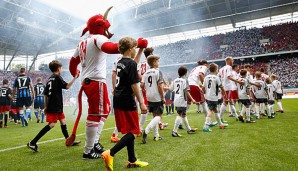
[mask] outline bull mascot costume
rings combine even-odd
[[[82,112],[82,92],[84,91],[88,99],[88,114],[86,122],[86,133],[85,150],[83,154],[83,159],[95,159],[100,157],[100,155],[104,150],[103,146],[98,142],[105,122],[110,112],[110,101],[108,97],[108,90],[106,84],[106,60],[107,54],[119,54],[118,47],[118,43],[110,42],[109,39],[114,35],[109,32],[110,23],[107,19],[108,14],[112,7],[110,7],[103,16],[99,14],[93,16],[88,20],[87,25],[84,29],[81,36],[82,36],[89,31],[90,35],[79,43],[74,54],[70,60],[69,70],[73,77],[78,73],[80,73],[82,77],[82,85],[78,94],[79,110],[71,136],[66,141],[66,146],[71,146],[75,140],[76,131]],[[138,38],[138,48],[146,48],[148,43],[146,39]],[[77,69],[77,67],[81,62],[82,72]]]

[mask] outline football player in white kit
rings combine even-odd
[[[221,93],[222,91],[225,95],[225,91],[221,82],[220,78],[217,76],[218,72],[218,65],[214,63],[213,63],[211,64],[210,65],[210,74],[204,78],[203,87],[203,89],[205,93],[208,106],[209,110],[208,114],[207,114],[205,123],[203,127],[203,131],[206,132],[211,132],[210,126],[214,126],[211,122],[211,118],[212,114],[215,114],[215,117],[218,123],[219,123],[220,129],[223,129],[229,125],[227,124],[222,123],[220,116],[217,109],[219,92],[219,88],[221,89]]]
[[[249,93],[250,91],[250,86],[249,82],[247,78],[247,71],[244,69],[243,68],[240,72],[240,77],[239,81],[241,81],[241,83],[237,83],[238,91],[239,101],[240,101],[242,105],[242,109],[241,113],[246,113],[246,123],[255,123],[255,121],[251,119],[250,118],[250,105],[251,105]]]
[[[268,106],[268,88],[264,81],[261,80],[261,74],[258,70],[255,74],[256,80],[253,82],[256,84],[258,84],[262,87],[252,86],[252,92],[254,93],[256,100],[256,119],[260,119],[260,115],[259,111],[260,103],[265,103],[265,106],[268,113],[268,118],[270,119],[275,118],[271,116],[271,114],[270,110]]]
[[[281,87],[281,82],[279,81],[277,76],[273,74],[271,75],[272,83],[272,84],[275,89],[275,100],[277,101],[278,109],[280,109],[276,111],[279,112],[284,113],[284,112],[281,101],[283,93],[282,86]]]
[[[260,68],[261,76],[261,80],[265,82],[265,80],[269,77],[266,73],[265,75],[265,69],[264,68]],[[265,108],[264,103],[261,103],[260,106],[261,115],[266,116],[265,113]]]
[[[176,78],[171,85],[170,84],[169,90],[175,92],[174,103],[178,115],[176,118],[172,134],[173,137],[179,137],[181,136],[177,131],[180,124],[183,121],[187,129],[187,133],[189,134],[193,134],[197,129],[192,129],[189,124],[186,114],[187,108],[187,96],[193,103],[197,103],[196,102],[192,97],[189,92],[190,88],[189,87],[188,81],[186,78],[187,73],[187,69],[185,66],[181,66],[178,70],[179,78]]]
[[[220,116],[222,119],[224,112],[225,114],[227,104],[230,103],[232,113],[236,113],[236,109],[234,105],[234,99],[237,99],[237,94],[235,90],[233,90],[233,82],[239,83],[241,82],[237,80],[233,77],[232,72],[233,58],[231,57],[227,57],[226,59],[225,57],[226,64],[222,69],[221,67],[221,72],[220,74],[223,82],[224,88],[226,92],[224,97],[223,98],[223,104],[221,105],[220,112]],[[242,118],[240,114],[238,117],[239,119]]]
[[[266,78],[265,82],[266,82],[268,89],[268,96],[269,94],[268,102],[269,108],[271,112],[272,117],[273,116],[275,115],[274,110],[274,92],[276,91],[273,85],[272,86],[272,82],[269,76],[268,78]]]
[[[190,88],[190,93],[193,98],[197,103],[197,111],[199,111],[199,107],[200,103],[202,105],[203,113],[204,113],[206,117],[208,113],[208,109],[207,106],[205,102],[206,101],[204,95],[204,94],[201,89],[201,85],[202,85],[208,69],[208,64],[206,60],[202,60],[197,62],[199,66],[196,67],[192,69],[188,78],[188,80]],[[189,105],[190,103],[190,99],[188,99]]]
[[[151,112],[153,116],[153,118],[142,133],[143,135],[143,143],[145,144],[147,141],[147,136],[152,129],[154,132],[154,141],[163,140],[163,137],[160,136],[158,132],[158,126],[161,119],[164,107],[165,99],[164,95],[163,86],[164,80],[161,71],[158,69],[159,65],[159,56],[151,55],[147,57],[147,61],[150,67],[150,69],[146,71],[142,78],[141,85],[140,85],[142,89],[146,91],[147,101],[148,99],[148,108],[149,112]]]
[[[250,64],[246,64],[245,66],[244,64],[244,69],[248,70],[247,71],[247,79],[250,85],[253,81],[253,77],[252,72],[253,72],[252,67]],[[250,107],[250,111],[254,111],[253,112],[255,111],[254,104],[255,103],[252,97],[250,97],[251,99],[250,98],[251,103]],[[253,114],[255,113],[250,113]]]

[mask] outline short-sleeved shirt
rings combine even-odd
[[[240,78],[239,81],[244,82],[244,85],[241,85],[237,83],[238,91],[238,95],[239,99],[249,99],[249,95],[247,93],[247,88],[250,88],[250,86],[248,82],[248,79],[246,78]]]
[[[68,83],[66,83],[60,75],[54,74],[52,75],[51,75],[46,84],[46,87],[44,93],[48,98],[48,102],[46,107],[48,113],[59,113],[63,112],[63,102],[62,89],[66,89]]]
[[[10,105],[10,100],[9,95],[13,95],[12,94],[11,88],[7,87],[1,87],[0,90],[0,106],[5,106]]]
[[[268,89],[269,99],[267,100],[274,100],[274,95],[275,89],[273,85],[271,84],[267,84]]]
[[[232,77],[237,80],[238,78],[239,80],[239,76],[237,72],[233,70],[232,71]],[[232,90],[237,90],[237,83],[233,81],[232,82]]]
[[[31,97],[30,90],[30,88],[31,78],[25,75],[19,75],[15,80],[13,87],[16,88],[17,88],[17,98],[24,98]]]
[[[148,71],[150,68],[149,64],[147,63],[147,59],[146,59],[139,64],[138,65],[138,69],[137,67],[138,73],[139,71],[141,75],[144,75],[146,71]]]
[[[281,94],[282,94],[282,91],[281,82],[277,80],[274,80],[272,83],[273,87],[275,88],[275,92]]]
[[[85,39],[80,42],[75,51],[73,56],[80,59],[80,61],[82,68],[81,76],[83,80],[86,78],[88,78],[92,80],[104,82],[106,81],[106,58],[107,54],[101,51],[101,47],[104,43],[108,41],[108,40],[109,39],[102,35],[93,35],[91,34]]]
[[[261,75],[261,80],[264,81],[269,77],[267,74],[263,73]]]
[[[204,76],[206,75],[208,68],[206,66],[202,65],[201,65],[199,66],[198,66],[192,69],[188,78],[189,85],[197,85],[197,87],[200,83],[199,75],[202,74]]]
[[[222,80],[224,89],[227,91],[233,90],[233,83],[234,85],[233,81],[232,81],[229,79],[228,78],[229,76],[233,76],[232,71],[232,67],[228,65],[227,65],[225,66],[221,69],[221,73],[220,73]]]
[[[217,75],[211,74],[207,76],[204,79],[204,81],[203,86],[204,86],[206,91],[205,96],[206,94],[206,99],[209,101],[218,101],[219,89],[219,87],[222,87],[222,84],[219,77]]]
[[[43,98],[44,95],[45,87],[46,86],[41,83],[38,83],[34,85],[35,97],[36,98],[42,96]]]
[[[185,92],[185,91],[189,91],[190,89],[188,81],[186,78],[182,78],[176,78],[169,88],[169,90],[174,92],[175,93],[174,100],[174,106],[179,107],[187,107],[187,98]]]
[[[162,83],[163,83],[163,79],[162,72],[157,68],[152,68],[148,70],[147,70],[144,74],[141,82],[145,84],[146,95],[148,102],[159,102],[162,100],[160,94],[159,95],[158,85]]]
[[[137,65],[135,61],[130,58],[126,58],[122,57],[117,63],[116,83],[114,92],[113,103],[115,109],[127,110],[128,111],[137,110],[137,106],[135,100],[135,96],[131,87],[131,85],[139,82],[138,74],[137,69]]]
[[[260,80],[256,80],[253,82],[261,85],[261,87],[253,86],[252,85],[252,90],[254,94],[257,99],[267,99],[268,97],[265,91],[266,90],[268,89],[266,83],[264,81]]]

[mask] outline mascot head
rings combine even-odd
[[[88,30],[90,34],[98,34],[103,35],[110,39],[113,35],[108,30],[110,26],[110,24],[108,20],[107,19],[108,14],[112,7],[111,7],[107,9],[104,15],[105,16],[100,15],[100,14],[93,16],[88,20],[87,25],[84,29],[81,36],[83,36]]]

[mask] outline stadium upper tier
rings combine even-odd
[[[161,65],[167,65],[171,64],[182,63],[195,62],[201,59],[211,60],[214,59],[222,59],[227,56],[238,57],[278,52],[283,51],[287,51],[298,50],[298,25],[296,21],[292,23],[288,23],[280,24],[272,26],[265,26],[262,28],[242,29],[224,34],[220,34],[212,36],[197,38],[199,39],[190,39],[155,47],[154,53],[159,55],[161,57],[160,62]]]

